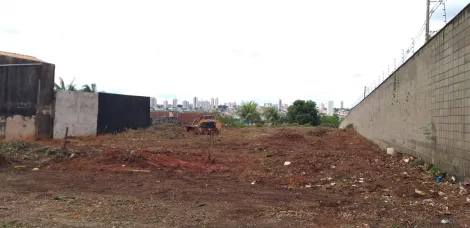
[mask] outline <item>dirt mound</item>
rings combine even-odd
[[[315,128],[306,132],[306,134],[312,136],[316,136],[321,137],[327,134],[330,130],[328,128],[322,127],[317,127],[319,128]]]
[[[106,158],[109,162],[122,163],[130,164],[131,163],[140,163],[147,160],[147,158],[144,154],[144,153],[137,151],[121,151],[117,150],[119,151],[115,151],[112,153],[108,153],[109,156]]]
[[[288,132],[279,131],[281,132],[277,132],[272,135],[268,136],[269,139],[280,140],[285,140],[294,141],[296,142],[305,140],[305,138],[302,134],[286,131]]]

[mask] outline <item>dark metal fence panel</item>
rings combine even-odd
[[[147,128],[150,124],[150,97],[133,96],[105,93],[100,93],[98,98],[99,102],[98,114],[97,133],[99,134],[120,132],[126,129],[130,129]]]
[[[14,115],[31,116],[36,115],[36,106],[38,98],[38,84],[41,73],[41,66],[5,66],[0,68],[0,116],[10,116]]]

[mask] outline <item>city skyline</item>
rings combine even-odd
[[[208,97],[210,98],[193,97],[190,99],[181,99],[177,97],[176,98],[178,101],[178,105],[182,105],[183,100],[184,101],[188,101],[194,106],[195,104],[193,99],[197,98],[196,101],[201,101],[201,99],[211,102],[212,98],[216,101],[218,105],[223,105],[221,104],[232,102],[236,102],[241,105],[242,101],[238,100],[231,100],[223,101],[225,100],[219,101],[222,100],[218,97]],[[264,100],[258,101],[254,100],[259,106],[264,106],[264,104],[266,104],[270,103],[274,105],[275,103],[277,107],[281,106],[283,106],[279,104],[286,104],[291,105],[295,100],[291,102],[284,102],[283,98],[278,99],[274,100]],[[158,105],[162,105],[165,100],[170,104],[175,98],[175,96],[168,96],[167,98],[151,97],[156,99]],[[340,106],[337,106],[333,108],[352,108],[344,104],[344,100],[340,99],[342,100],[335,101],[337,100],[332,100],[334,104],[340,104]],[[302,100],[311,100],[315,102],[317,107],[320,107],[321,104],[329,104],[327,103],[331,100],[328,100],[324,102],[317,102],[316,100],[312,99],[299,99]],[[253,101],[251,100],[244,100],[244,102],[248,102]],[[342,107],[341,107],[342,104],[344,106]]]
[[[154,97],[150,97],[151,106],[149,107],[156,107],[159,105],[167,106],[165,108],[170,106],[171,101],[171,107],[177,107],[181,105],[183,109],[192,109],[195,107],[205,109],[212,109],[210,108],[217,109],[221,105],[231,106],[238,103],[236,101],[232,101],[224,102],[219,103],[219,97],[212,97],[208,99],[194,97],[190,100],[181,100],[180,99],[178,103],[178,98],[173,98],[170,100],[162,100],[161,104],[156,101],[160,100]],[[331,100],[325,103],[329,105],[325,107],[324,103],[319,103],[315,102],[317,109],[321,110],[326,109],[328,114],[335,112],[332,109],[347,109],[349,108],[344,106],[344,101],[342,100],[339,101],[340,105],[338,106],[334,106],[335,102]],[[274,107],[280,111],[282,107],[291,105],[291,103],[283,103],[282,99],[278,99],[278,103],[269,102],[263,103],[259,103],[255,101],[260,107]],[[243,102],[238,102],[239,106]],[[156,104],[155,106],[152,104]]]

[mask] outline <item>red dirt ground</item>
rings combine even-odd
[[[455,184],[451,184],[447,181],[436,183],[429,171],[422,171],[424,166],[413,162],[406,163],[401,156],[390,157],[351,130],[322,129],[303,127],[288,127],[280,128],[254,127],[238,129],[226,129],[212,140],[211,160],[207,160],[210,144],[209,136],[187,134],[180,128],[169,128],[126,132],[122,134],[70,139],[67,152],[60,152],[61,140],[46,141],[37,146],[51,148],[53,155],[43,155],[43,149],[22,148],[9,155],[10,164],[0,172],[0,221],[10,227],[260,227],[436,227],[444,226],[470,227],[470,204],[467,200],[468,195]],[[12,168],[22,163],[26,168]],[[442,219],[447,219],[450,224],[441,224]],[[415,189],[426,193],[422,195],[415,193]],[[38,167],[40,171],[30,171],[34,167]],[[291,161],[290,165],[284,166],[285,161]]]

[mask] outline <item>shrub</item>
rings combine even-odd
[[[324,123],[320,124],[320,127],[331,128],[337,128],[337,126],[333,124],[329,123]]]

